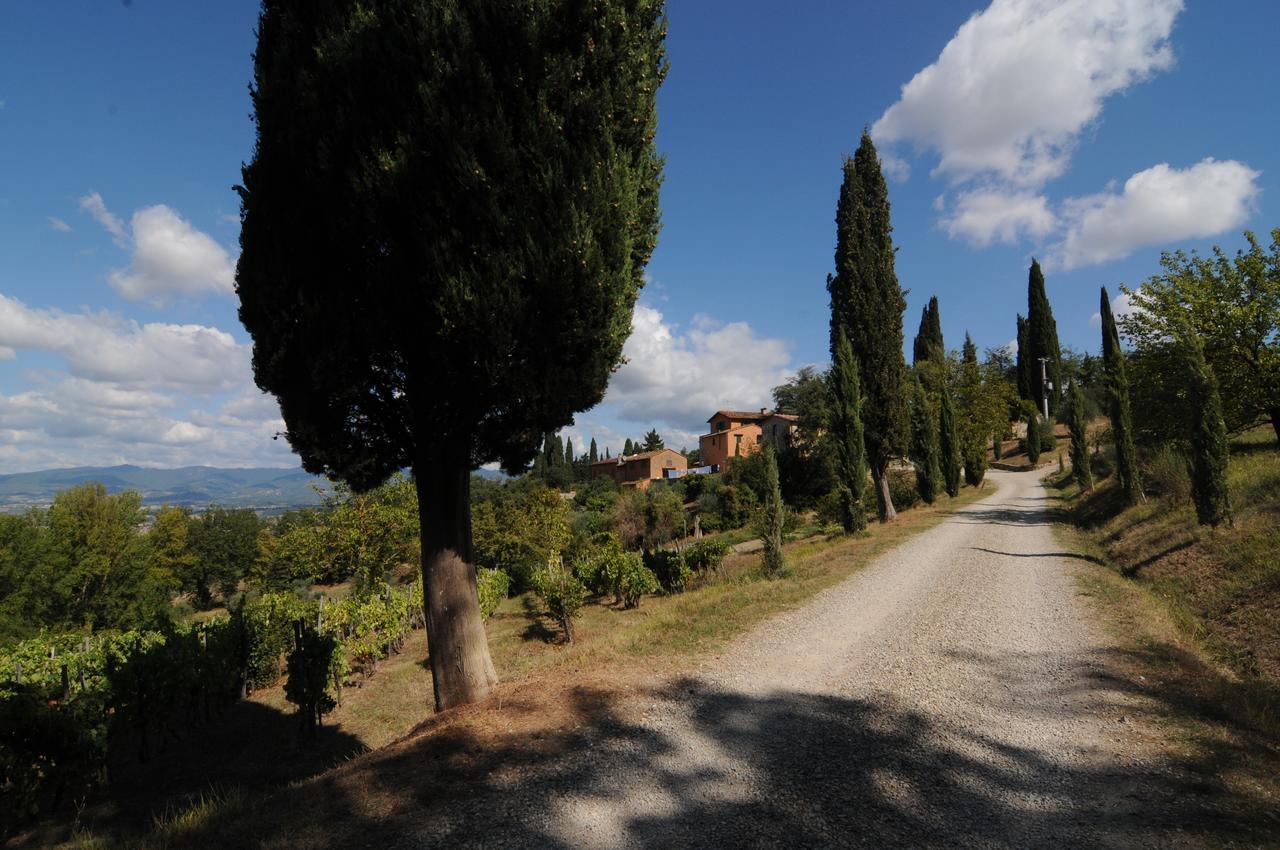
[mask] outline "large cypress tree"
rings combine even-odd
[[[866,526],[866,513],[863,507],[863,498],[867,480],[867,470],[861,408],[863,403],[857,362],[842,328],[838,327],[830,379],[833,408],[831,412],[831,436],[836,448],[837,491],[840,499],[842,525],[847,534],[863,530]]]
[[[859,367],[864,402],[862,412],[867,459],[875,486],[879,519],[883,522],[896,516],[887,480],[887,466],[901,444],[905,415],[902,317],[905,301],[895,273],[888,194],[876,150],[868,132],[864,131],[854,157],[845,159],[836,216],[835,276],[829,276],[827,284],[831,299],[831,341],[834,349],[840,329],[845,333]]]
[[[1100,311],[1102,323],[1102,344],[1109,413],[1116,454],[1116,472],[1123,497],[1127,502],[1132,503],[1141,497],[1141,487],[1138,473],[1129,398],[1129,387],[1124,354],[1120,346],[1118,334],[1107,290],[1102,286]]]
[[[1074,477],[1082,491],[1090,491],[1094,485],[1087,446],[1087,425],[1085,415],[1083,393],[1079,385],[1073,381],[1068,389],[1068,415],[1067,422],[1071,436],[1070,453]]]
[[[1191,451],[1192,495],[1199,523],[1214,526],[1231,522],[1227,480],[1229,452],[1221,399],[1217,379],[1205,359],[1203,345],[1197,333],[1185,323],[1180,343],[1188,375],[1188,435]]]
[[[924,387],[918,376],[914,376],[911,382],[912,396],[910,421],[911,425],[911,446],[910,457],[915,469],[917,491],[926,504],[931,504],[935,501],[942,477],[938,431],[939,415],[930,395]]]
[[[993,424],[996,409],[1001,406],[999,398],[994,398],[987,383],[983,379],[982,373],[977,357],[976,347],[966,331],[962,352],[957,389],[957,429],[959,433],[960,450],[966,484],[977,487],[983,483],[987,466],[987,442],[994,429]]]
[[[519,5],[429,0],[333,1],[265,0],[259,21],[252,96],[257,135],[252,161],[243,170],[241,248],[237,277],[241,319],[253,339],[255,381],[278,398],[291,445],[308,471],[345,480],[357,491],[374,487],[394,471],[411,466],[419,497],[426,619],[437,708],[482,699],[496,679],[480,614],[471,557],[470,470],[493,460],[518,473],[536,453],[541,435],[571,423],[573,414],[598,403],[621,356],[646,265],[657,241],[662,160],[656,152],[656,93],[666,71],[663,0],[528,0]]]
[[[1045,289],[1044,277],[1037,261],[1033,258],[1029,272],[1027,334],[1031,355],[1023,360],[1027,364],[1030,396],[1037,405],[1041,405],[1046,394],[1045,379],[1052,388],[1048,389],[1049,415],[1054,415],[1060,405],[1058,399],[1061,388],[1061,356],[1056,325]],[[1043,371],[1045,375],[1043,379],[1040,361],[1042,357],[1047,359]]]
[[[943,485],[948,495],[954,497],[959,494],[961,475],[961,460],[956,422],[950,390],[944,384],[940,391],[939,420],[939,459],[942,471]]]

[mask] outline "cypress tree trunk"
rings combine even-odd
[[[877,498],[878,519],[882,524],[896,518],[897,512],[893,504],[887,476],[887,463],[874,463],[870,464],[872,478]]]
[[[1107,378],[1107,390],[1111,422],[1116,451],[1116,462],[1117,474],[1124,499],[1131,503],[1142,496],[1133,440],[1128,383],[1123,352],[1121,348],[1107,290],[1104,286],[1101,290],[1101,306],[1104,365]]]
[[[944,486],[948,496],[955,497],[959,494],[961,475],[961,461],[953,407],[949,391],[945,385],[941,388],[941,402],[939,420],[939,446]]]
[[[1073,382],[1069,390],[1068,426],[1070,430],[1071,440],[1070,453],[1073,469],[1073,475],[1082,491],[1089,491],[1094,486],[1087,448],[1087,439],[1083,400],[1078,385]]]
[[[1188,327],[1182,345],[1188,373],[1189,437],[1191,448],[1192,495],[1199,523],[1216,527],[1223,523],[1232,524],[1226,476],[1228,467],[1229,451],[1220,395],[1216,378],[1204,358],[1203,347],[1197,335]]]
[[[470,465],[467,452],[436,445],[423,450],[413,469],[419,504],[425,614],[436,711],[484,699],[497,681],[489,652],[478,600],[475,568],[471,562]]]

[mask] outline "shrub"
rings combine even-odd
[[[658,550],[644,554],[643,561],[645,566],[654,576],[661,589],[668,593],[681,593],[693,574],[682,551],[674,550]]]
[[[548,612],[560,625],[568,643],[573,643],[573,620],[578,614],[587,597],[587,588],[573,571],[565,565],[559,554],[551,554],[545,567],[533,575],[534,590],[543,601]]]
[[[621,552],[607,560],[605,567],[605,575],[615,597],[622,606],[629,609],[637,607],[643,595],[656,592],[662,588],[653,571],[645,565],[644,560],[638,552]],[[659,554],[675,556],[668,560],[672,572],[671,579],[679,582],[679,588],[683,587],[684,580],[682,576],[686,569],[678,553],[665,550]]]
[[[493,569],[477,568],[477,588],[482,618],[488,619],[507,595],[510,587],[510,578],[504,571]]]
[[[1191,483],[1187,456],[1171,444],[1164,444],[1145,458],[1141,468],[1141,478],[1151,494],[1161,496],[1175,503],[1187,502],[1191,495]]]
[[[723,541],[717,540],[699,540],[684,549],[684,562],[694,574],[703,575],[718,569],[727,555],[730,549],[729,545]]]
[[[337,642],[332,635],[319,633],[306,626],[300,620],[293,624],[295,644],[287,662],[288,676],[284,688],[286,699],[296,705],[301,722],[301,732],[308,739],[314,738],[323,716],[334,708],[336,703],[330,689],[335,658],[339,654]]]

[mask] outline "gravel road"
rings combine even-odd
[[[645,707],[639,718],[588,733],[574,750],[551,763],[495,772],[475,794],[434,812],[431,829],[414,837],[418,845],[612,848],[631,847],[1201,846],[1203,812],[1186,808],[1186,790],[1166,769],[1158,731],[1144,720],[1140,697],[1108,673],[1107,659],[1116,647],[1094,623],[1072,577],[1074,554],[1061,552],[1044,511],[1047,497],[1035,473],[991,473],[997,492],[891,551],[802,608],[775,618],[731,644],[702,670]]]

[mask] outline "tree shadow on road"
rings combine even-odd
[[[1082,560],[1101,565],[1106,565],[1106,561],[1095,556],[1071,552],[1051,552],[1019,553],[1002,551],[981,547],[966,547],[973,551],[979,551],[994,555],[1023,558],[1066,558]]]
[[[639,703],[678,718],[675,723],[645,723],[615,692],[584,687],[571,691],[568,719],[551,732],[518,731],[546,705],[533,697],[481,709],[517,730],[509,734],[477,733],[461,722],[373,754],[245,810],[227,812],[186,837],[185,846],[570,847],[585,846],[724,847],[1141,845],[1267,843],[1280,825],[1265,791],[1247,783],[1227,787],[1218,778],[1223,767],[1266,745],[1250,733],[1210,740],[1192,737],[1180,751],[1162,759],[1100,758],[1086,750],[1073,757],[1047,759],[1044,747],[1014,745],[981,722],[943,722],[883,694],[857,698],[781,691],[756,695],[715,690],[698,680],[682,679],[640,697]],[[971,716],[999,713],[1033,730],[1049,716],[1088,721],[1124,702],[1123,724],[1206,708],[1176,682],[1142,682],[1112,668],[1117,664],[1153,661],[1116,650],[1085,656],[955,654],[945,660],[986,684]],[[1062,686],[1044,693],[1044,669],[1056,669]],[[697,758],[686,758],[691,738]]]

